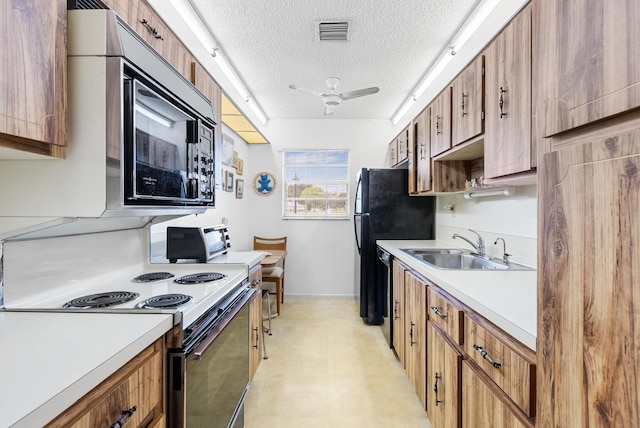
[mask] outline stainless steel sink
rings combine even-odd
[[[441,269],[460,270],[534,270],[532,268],[512,262],[505,264],[502,260],[486,256],[480,256],[464,250],[454,249],[410,249],[401,249],[406,253],[419,260],[433,267]]]

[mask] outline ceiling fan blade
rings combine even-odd
[[[318,96],[322,96],[324,94],[323,93],[313,90],[302,87],[295,85],[289,85],[289,86],[291,89],[299,91],[308,93],[314,95]]]
[[[335,106],[325,104],[325,106],[324,115],[327,116],[332,115],[333,112],[335,108]]]
[[[373,94],[379,92],[379,88],[377,87],[371,87],[369,88],[368,88],[357,90],[346,92],[341,94],[341,96],[343,100],[347,100],[355,98]]]

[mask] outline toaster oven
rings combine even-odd
[[[206,227],[167,227],[166,244],[166,257],[172,263],[176,263],[178,259],[195,260],[200,263],[204,263],[216,257],[227,253],[227,249],[231,246],[227,226],[223,225],[217,225]]]

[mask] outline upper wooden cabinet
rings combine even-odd
[[[106,5],[113,10],[155,49],[162,56],[187,79],[190,79],[191,73],[191,64],[195,60],[188,50],[145,0],[132,1],[128,0],[103,0]]]
[[[432,190],[431,170],[431,155],[430,132],[430,108],[425,108],[418,117],[414,131],[416,146],[417,187],[417,193],[423,193],[428,192]]]
[[[0,91],[2,98],[0,105],[0,146],[48,156],[64,158],[67,142],[66,111],[67,98],[66,43],[66,1],[62,0],[46,1],[24,0],[22,1],[4,1],[0,6],[0,37],[3,41],[3,46],[0,50]]]
[[[221,88],[218,84],[198,62],[194,61],[191,65],[190,81],[211,101],[214,115],[214,121],[216,122],[217,128],[214,132],[214,139],[216,147],[221,147],[222,143],[222,92]]]
[[[532,167],[531,116],[531,6],[527,6],[494,40],[485,51],[485,94],[486,104],[484,150],[485,164],[485,178],[492,178],[520,172],[529,171]]]
[[[541,0],[535,3],[534,35],[534,58],[539,58],[536,63],[534,90],[540,91],[541,101],[539,115],[543,136],[549,136],[636,108],[640,106],[640,30],[640,8],[637,0],[621,0],[613,2],[605,0],[577,0],[573,1]]]
[[[483,114],[484,110],[483,89],[484,76],[483,75],[484,59],[483,55],[479,55],[476,59],[465,68],[453,81],[451,85],[452,91],[451,99],[452,109],[452,135],[451,139],[454,146],[464,142],[483,133],[484,127]]]
[[[451,148],[451,87],[447,87],[436,97],[430,106],[431,111],[430,132],[431,154],[432,157],[444,152]]]

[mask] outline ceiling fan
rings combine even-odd
[[[336,93],[336,88],[340,83],[340,79],[335,77],[330,77],[325,79],[325,82],[329,89],[329,93],[324,93],[302,87],[295,85],[289,85],[290,88],[296,90],[309,93],[320,97],[324,103],[325,107],[324,116],[331,115],[336,107],[340,105],[344,101],[360,97],[377,93],[380,89],[377,87],[373,87],[357,90],[341,93]]]

